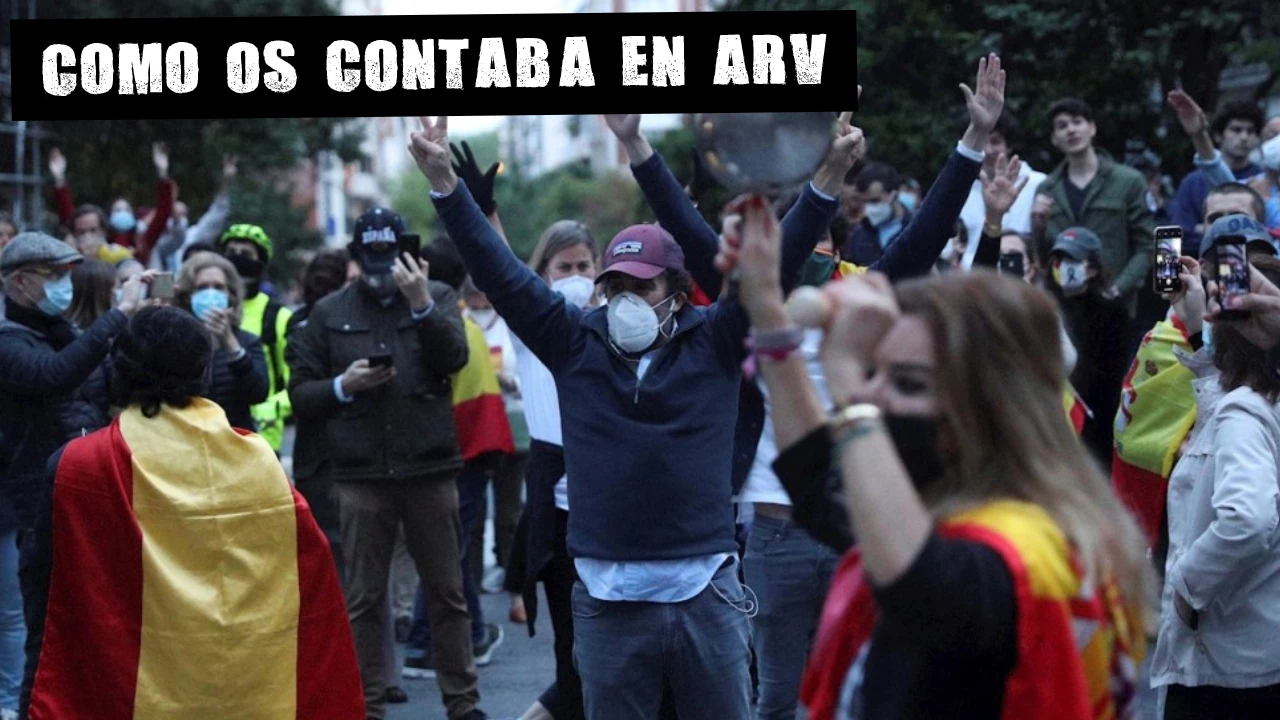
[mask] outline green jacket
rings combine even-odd
[[[1150,275],[1153,249],[1154,217],[1145,203],[1146,181],[1142,174],[1132,168],[1116,163],[1105,151],[1097,150],[1099,166],[1096,175],[1086,188],[1080,216],[1073,214],[1063,185],[1068,182],[1067,165],[1065,160],[1039,185],[1038,194],[1049,195],[1053,200],[1053,206],[1044,228],[1034,236],[1041,256],[1046,262],[1055,239],[1062,231],[1075,226],[1086,227],[1098,235],[1103,245],[1101,260],[1104,269],[1123,296],[1131,317],[1136,314],[1137,291]]]

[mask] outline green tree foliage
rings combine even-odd
[[[1280,12],[1264,12],[1265,0],[1226,0],[1172,3],[1119,0],[981,0],[729,0],[724,10],[850,9],[857,11],[858,49],[827,47],[826,72],[848,71],[856,56],[858,77],[865,90],[854,122],[867,131],[871,154],[921,178],[931,178],[967,123],[959,82],[972,84],[977,58],[988,52],[999,52],[1010,75],[1005,113],[1014,117],[1022,127],[1014,149],[1041,170],[1048,170],[1061,158],[1049,146],[1047,109],[1064,95],[1082,97],[1094,108],[1098,123],[1098,143],[1120,159],[1129,140],[1144,141],[1165,159],[1165,171],[1178,176],[1190,166],[1191,148],[1163,103],[1167,92],[1182,86],[1211,113],[1219,98],[1218,78],[1229,63],[1270,62],[1271,79],[1260,91],[1266,94],[1280,69]],[[832,111],[854,103],[854,98],[832,98]]]
[[[230,154],[239,157],[239,173],[233,192],[232,222],[260,223],[275,242],[277,250],[271,272],[277,280],[291,281],[295,270],[291,260],[292,250],[315,247],[320,241],[320,233],[307,229],[305,213],[290,204],[291,173],[320,149],[333,149],[345,160],[357,159],[362,136],[358,123],[343,119],[300,118],[296,119],[85,120],[43,123],[55,136],[44,147],[59,147],[69,158],[68,180],[78,202],[110,203],[114,197],[126,197],[137,205],[153,205],[155,194],[155,173],[151,157],[151,142],[163,141],[170,147],[170,174],[179,187],[179,199],[188,204],[194,223],[220,188],[223,155]],[[328,16],[336,12],[326,0],[80,0],[61,0],[42,4],[40,18],[95,19],[157,17],[223,17]]]

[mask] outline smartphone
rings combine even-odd
[[[1021,253],[1005,253],[1000,256],[998,268],[1000,273],[1007,274],[1019,279],[1023,278],[1025,274],[1024,257]]]
[[[148,297],[154,299],[160,299],[171,300],[174,296],[174,278],[172,273],[159,273],[153,277],[148,289]]]
[[[1225,303],[1228,298],[1243,296],[1249,294],[1250,276],[1247,253],[1247,239],[1241,235],[1226,235],[1216,239],[1214,246],[1216,257],[1214,263],[1214,276],[1218,286],[1220,302]],[[1243,319],[1248,316],[1248,312],[1241,310],[1224,310],[1220,314],[1221,318],[1229,320]]]
[[[1183,232],[1181,226],[1160,226],[1155,229],[1154,270],[1154,293],[1159,294],[1174,293],[1182,290],[1182,283],[1179,276],[1181,269],[1180,261]]]
[[[398,250],[401,255],[408,253],[413,257],[417,259],[421,259],[421,237],[416,233],[410,233],[406,232],[401,234],[398,241]]]
[[[368,359],[368,363],[371,368],[386,367],[391,367],[393,363],[392,354],[388,351],[375,353],[370,355]]]

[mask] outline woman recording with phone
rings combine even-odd
[[[250,409],[267,398],[269,387],[265,356],[260,338],[240,329],[240,310],[244,292],[242,280],[232,264],[220,256],[209,253],[201,253],[194,256],[183,265],[174,284],[174,305],[195,315],[210,332],[210,340],[215,349],[209,372],[207,389],[204,396],[223,408],[232,426],[248,430],[257,430]]]
[[[801,336],[781,298],[778,225],[762,204],[747,204],[740,236],[727,238],[719,265],[740,270],[741,296],[752,319],[757,364],[775,402],[774,420],[780,454],[774,468],[782,479],[839,468],[856,547],[844,557],[829,594],[801,696],[812,718],[1005,717],[1069,718],[1124,717],[1131,711],[1145,642],[1140,610],[1148,575],[1138,531],[1080,445],[1062,411],[1061,389],[1065,381],[1053,301],[1029,284],[984,271],[905,283],[893,289],[875,273],[828,284],[814,302],[826,320],[822,354],[825,377],[838,411],[828,419],[796,349]]]
[[[1182,362],[1193,371],[1197,409],[1195,423],[1169,481],[1167,508],[1169,539],[1163,602],[1164,612],[1151,669],[1153,686],[1168,686],[1164,717],[1168,720],[1217,717],[1273,719],[1280,704],[1280,649],[1273,640],[1280,629],[1280,509],[1280,383],[1271,342],[1219,313],[1205,349]],[[1207,302],[1199,263],[1185,256],[1180,263],[1183,292],[1168,297],[1189,328],[1201,326],[1206,310],[1217,310],[1217,300]],[[1252,268],[1272,283],[1280,282],[1280,259],[1254,257]]]

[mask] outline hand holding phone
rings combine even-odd
[[[1159,295],[1182,292],[1182,282],[1179,276],[1181,269],[1180,261],[1183,232],[1181,226],[1163,226],[1155,228],[1155,243],[1153,269],[1154,279],[1154,292]]]
[[[421,259],[421,238],[419,234],[415,233],[406,232],[400,234],[398,240],[398,250],[399,254],[408,253],[416,259]]]
[[[1021,253],[1011,252],[1000,255],[998,268],[1000,273],[1010,275],[1018,279],[1025,278],[1025,272],[1024,257]]]
[[[379,352],[371,354],[368,359],[369,368],[388,368],[393,366],[393,355],[388,351]]]

